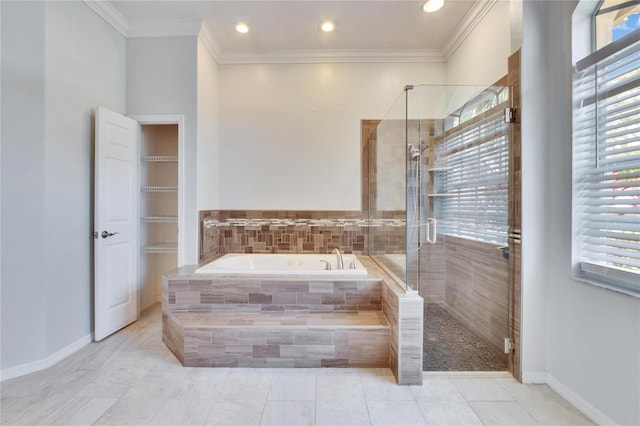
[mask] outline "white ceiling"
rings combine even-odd
[[[442,10],[430,14],[424,13],[421,8],[423,1],[405,0],[288,0],[176,1],[154,0],[149,1],[111,0],[112,11],[118,14],[128,36],[179,35],[202,30],[210,48],[219,62],[254,62],[258,61],[283,62],[295,59],[324,60],[329,58],[348,60],[365,60],[373,58],[393,60],[432,61],[443,61],[496,0],[446,0]],[[338,27],[332,34],[319,31],[319,23],[324,20],[333,20]],[[245,22],[252,28],[248,34],[240,34],[234,29],[237,22]]]

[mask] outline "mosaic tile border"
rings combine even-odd
[[[233,226],[246,228],[268,226],[297,226],[344,227],[348,226],[367,227],[381,227],[385,226],[398,227],[406,227],[406,219],[304,219],[290,219],[246,218],[232,218],[221,220],[214,218],[208,217],[203,219],[202,223],[203,229],[209,229],[215,227],[229,227]]]

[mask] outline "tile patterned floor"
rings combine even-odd
[[[424,314],[424,346],[423,371],[507,371],[506,357],[499,355],[472,331],[450,314],[442,306],[432,303],[425,303]]]
[[[147,425],[382,425],[580,425],[593,424],[546,385],[523,385],[503,373],[425,373],[424,385],[420,387],[398,387],[389,369],[211,369],[182,367],[160,341],[160,308],[156,306],[145,313],[139,321],[100,343],[93,343],[49,369],[4,382],[0,386],[0,423],[10,425]]]

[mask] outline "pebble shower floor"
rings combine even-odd
[[[457,320],[442,307],[434,303],[425,303],[424,316],[424,342],[423,371],[507,371],[506,359],[502,358],[481,339],[463,324]]]

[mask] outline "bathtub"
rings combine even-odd
[[[303,275],[326,276],[367,276],[368,272],[355,255],[343,255],[345,269],[336,269],[337,259],[335,254],[227,254],[195,270],[195,274],[230,275]],[[331,270],[326,270],[326,260],[331,266]],[[351,268],[352,264],[356,268]]]

